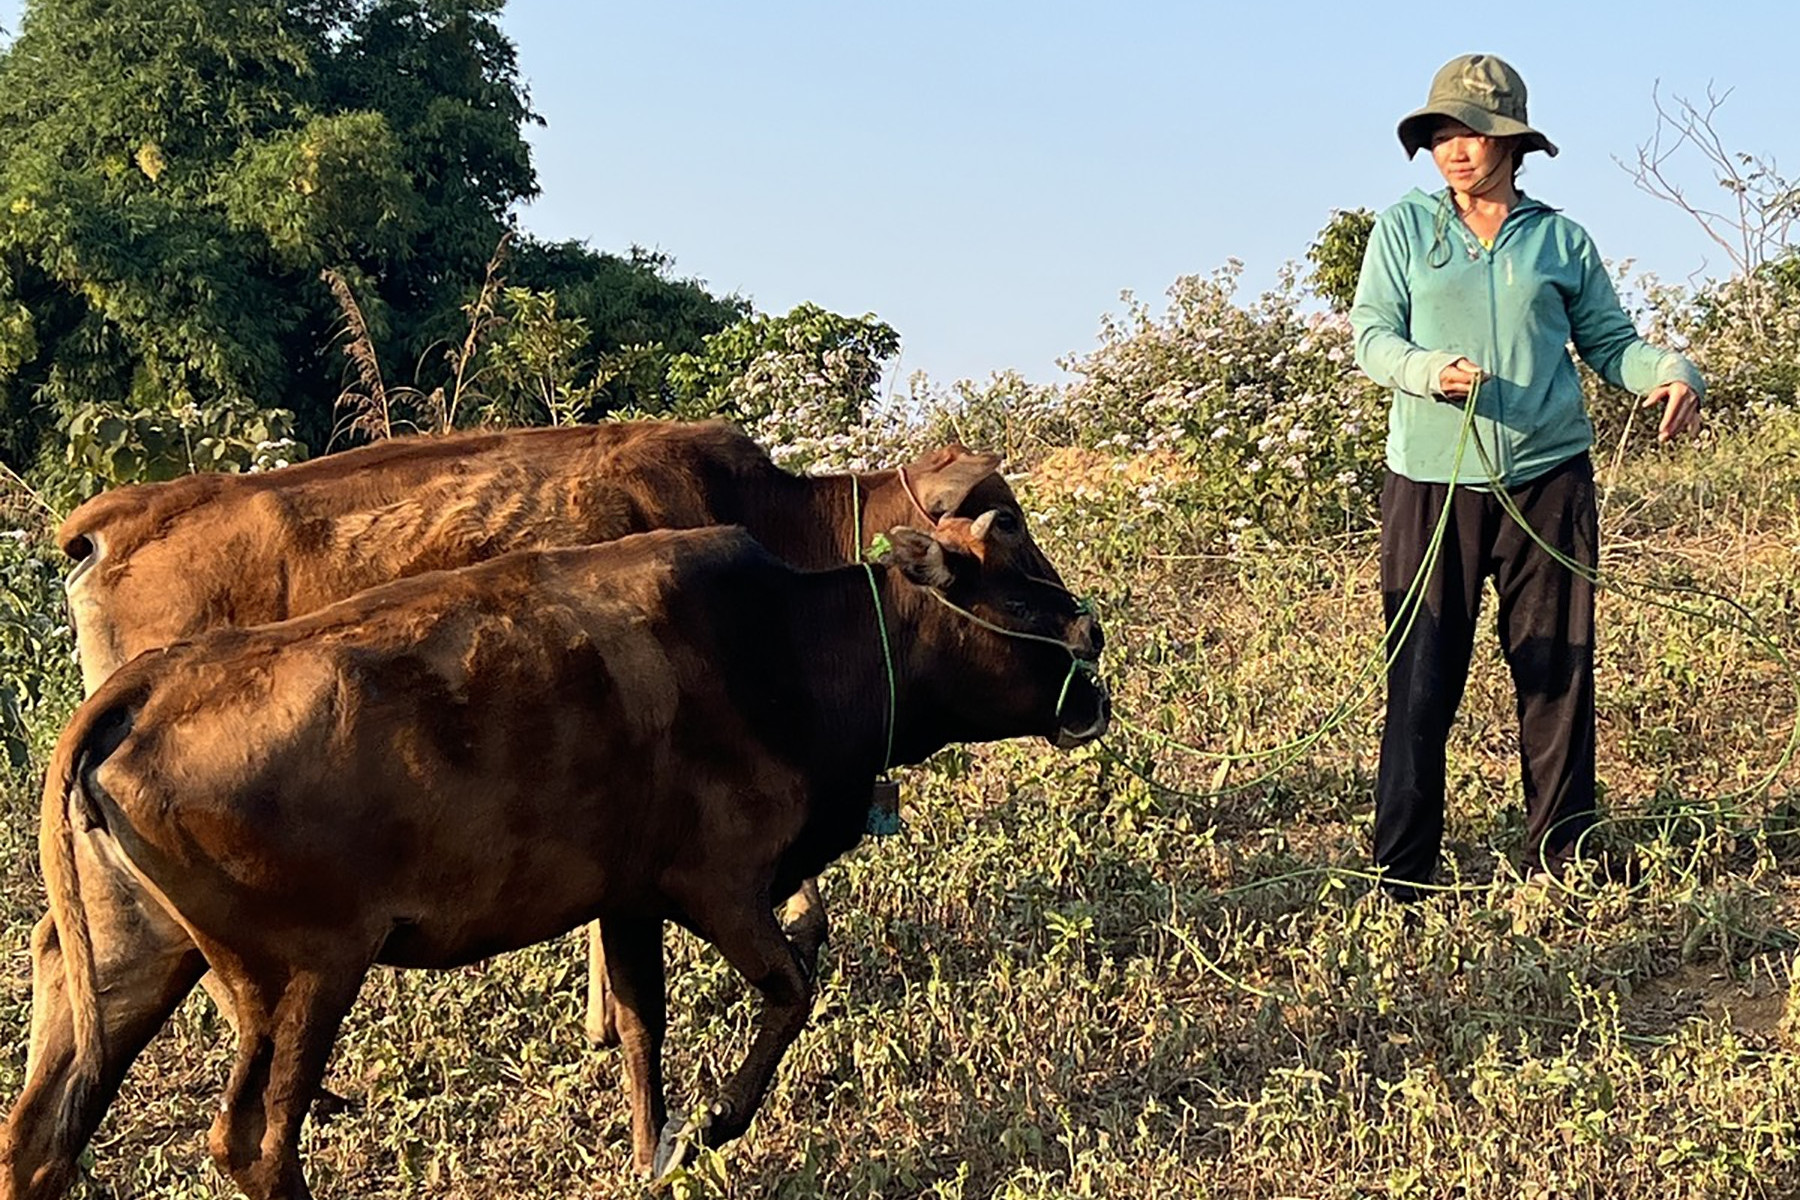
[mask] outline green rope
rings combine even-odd
[[[1472,438],[1501,508],[1549,558],[1598,589],[1621,593],[1628,589],[1667,595],[1700,597],[1722,603],[1735,612],[1738,619],[1734,620],[1645,593],[1637,600],[1657,608],[1698,619],[1745,636],[1768,653],[1783,670],[1796,696],[1796,713],[1800,715],[1800,674],[1777,640],[1745,605],[1730,596],[1690,585],[1653,583],[1619,578],[1614,572],[1601,572],[1597,565],[1592,568],[1571,558],[1550,543],[1531,525],[1503,483],[1477,432]],[[1800,744],[1800,719],[1797,719],[1774,766],[1752,785],[1720,798],[1722,802],[1746,799],[1767,791],[1791,762]]]
[[[1632,586],[1648,591],[1700,596],[1720,601],[1734,609],[1741,620],[1727,620],[1694,608],[1651,597],[1645,602],[1744,634],[1763,648],[1786,670],[1800,712],[1800,675],[1784,651],[1749,610],[1730,597],[1687,585],[1662,585],[1622,581],[1572,560],[1542,538],[1523,516],[1489,457],[1473,421],[1481,383],[1478,376],[1467,400],[1444,505],[1419,569],[1412,580],[1386,636],[1387,646],[1375,652],[1354,677],[1357,685],[1392,666],[1399,649],[1415,626],[1422,603],[1423,589],[1439,559],[1456,488],[1470,486],[1460,482],[1461,464],[1467,447],[1473,445],[1482,461],[1488,484],[1505,512],[1555,561],[1599,587],[1616,592]],[[1114,722],[1127,732],[1205,760],[1228,764],[1280,757],[1280,761],[1262,775],[1230,788],[1204,793],[1180,793],[1197,798],[1219,797],[1247,790],[1274,778],[1339,726],[1380,689],[1377,681],[1340,703],[1317,728],[1283,744],[1251,751],[1212,751],[1188,744],[1115,713]],[[1725,799],[1747,798],[1767,790],[1800,750],[1800,725],[1797,721],[1776,764],[1756,783]]]
[[[1762,648],[1785,672],[1796,698],[1796,719],[1774,764],[1749,786],[1715,800],[1709,807],[1674,808],[1655,813],[1616,813],[1597,818],[1576,837],[1575,854],[1579,859],[1588,841],[1601,828],[1632,824],[1699,821],[1706,816],[1752,816],[1734,804],[1768,792],[1800,751],[1800,673],[1776,639],[1746,606],[1729,596],[1689,585],[1669,585],[1631,581],[1573,560],[1543,538],[1522,513],[1482,441],[1474,422],[1480,388],[1479,375],[1468,396],[1443,508],[1424,557],[1388,631],[1386,651],[1374,653],[1355,679],[1358,685],[1379,667],[1388,668],[1415,624],[1425,585],[1438,561],[1456,488],[1460,485],[1460,470],[1466,447],[1473,444],[1482,465],[1488,487],[1504,513],[1555,562],[1601,589],[1708,598],[1727,605],[1737,615],[1731,619],[1652,594],[1640,594],[1641,602],[1740,633]],[[1106,746],[1102,748],[1109,758],[1161,794],[1189,800],[1211,800],[1252,789],[1277,777],[1359,708],[1379,685],[1358,691],[1338,706],[1319,727],[1282,745],[1250,752],[1211,752],[1143,727],[1116,713],[1113,721],[1122,728],[1151,741],[1221,764],[1220,778],[1232,763],[1281,756],[1278,762],[1256,777],[1231,787],[1201,792],[1173,788],[1156,780]],[[1424,891],[1455,892],[1472,885],[1413,885]],[[1764,836],[1794,836],[1800,829],[1771,829],[1764,823]],[[1378,879],[1378,873],[1358,873],[1335,869],[1332,874]],[[1581,895],[1563,880],[1554,884],[1571,895]],[[1644,879],[1626,890],[1636,892],[1649,882]],[[1687,871],[1697,868],[1698,854]]]
[[[1037,642],[1056,647],[1070,655],[1070,667],[1061,686],[1054,714],[1059,722],[1071,687],[1078,676],[1098,677],[1098,669],[1093,663],[1079,656],[1075,647],[1061,640],[1020,630],[1012,630],[986,620],[951,601],[936,589],[925,589],[927,594],[943,605],[979,627],[999,635],[1018,640]],[[1077,598],[1078,610],[1084,615],[1092,612],[1091,605]]]
[[[870,587],[876,615],[887,685],[886,747],[881,778],[886,778],[892,766],[893,750],[897,709],[897,689],[890,642],[877,581],[872,566],[866,562],[862,562]]]
[[[886,780],[891,769],[897,712],[897,687],[890,642],[879,588],[872,565],[868,562],[864,550],[862,534],[862,515],[859,479],[852,472],[853,528],[856,562],[864,568],[870,587],[882,652],[887,688],[886,749],[880,778]]]
[[[1369,656],[1352,680],[1352,694],[1340,702],[1317,727],[1295,739],[1271,747],[1250,751],[1207,751],[1144,727],[1115,712],[1114,723],[1129,732],[1208,761],[1217,761],[1225,771],[1232,764],[1274,758],[1279,760],[1257,776],[1240,783],[1203,792],[1177,791],[1156,783],[1121,759],[1116,760],[1145,782],[1186,799],[1217,799],[1247,791],[1273,780],[1343,724],[1381,689],[1381,681],[1415,626],[1423,604],[1426,584],[1437,566],[1452,512],[1452,502],[1466,449],[1472,439],[1475,409],[1472,395],[1465,411],[1452,463],[1449,490],[1419,568],[1410,583],[1381,646]]]
[[[1800,747],[1800,675],[1787,653],[1761,622],[1743,603],[1729,596],[1691,585],[1663,584],[1619,578],[1616,574],[1576,561],[1549,543],[1530,523],[1505,486],[1477,431],[1471,436],[1500,507],[1548,557],[1597,589],[1622,594],[1634,589],[1639,603],[1708,622],[1746,637],[1781,667],[1795,696],[1796,718],[1780,753],[1767,771],[1748,786],[1716,798],[1708,807],[1677,807],[1657,813],[1610,814],[1599,818],[1575,837],[1574,853],[1579,858],[1591,837],[1601,828],[1713,815],[1724,817],[1754,817],[1740,805],[1769,791],[1794,759]],[[1661,597],[1665,596],[1692,596],[1720,602],[1737,614],[1734,620]],[[1764,836],[1794,836],[1800,829],[1764,828]]]

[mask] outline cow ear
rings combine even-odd
[[[930,535],[916,529],[902,526],[892,529],[886,536],[886,546],[877,548],[876,559],[883,564],[899,570],[908,579],[918,585],[939,589],[947,588],[956,579],[953,560],[959,554]]]
[[[997,471],[1001,461],[997,455],[973,452],[958,444],[952,444],[924,456],[907,469],[920,504],[932,518],[937,519],[956,513],[975,487]]]

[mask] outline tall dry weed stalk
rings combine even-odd
[[[443,357],[450,369],[450,379],[425,391],[422,386],[386,384],[370,326],[347,279],[330,267],[319,275],[330,289],[343,316],[343,352],[355,369],[356,381],[339,395],[336,404],[345,416],[335,433],[381,440],[406,431],[444,433],[455,430],[466,409],[486,399],[477,388],[482,370],[478,363],[486,337],[507,321],[496,309],[506,281],[503,271],[512,236],[510,231],[501,236],[485,268],[482,285],[473,301],[461,307],[468,323],[460,343],[446,346]],[[421,367],[436,348],[435,344],[421,356]]]
[[[481,398],[476,390],[480,372],[474,365],[483,342],[488,334],[506,322],[497,311],[497,303],[506,283],[503,269],[513,233],[509,231],[501,236],[485,269],[483,283],[475,299],[462,308],[468,322],[462,344],[447,349],[446,358],[453,371],[448,396],[443,387],[436,388],[431,395],[439,429],[445,431],[453,429],[465,397],[475,401]]]
[[[393,437],[393,422],[388,393],[369,326],[348,282],[336,269],[327,267],[320,272],[320,278],[329,287],[344,317],[343,353],[355,369],[358,384],[344,389],[337,398],[336,407],[345,412],[348,422],[339,428],[350,435],[360,434],[373,440]]]

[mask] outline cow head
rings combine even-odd
[[[971,451],[960,444],[952,443],[924,455],[896,473],[903,489],[910,491],[909,507],[915,503],[918,510],[908,515],[922,518],[923,528],[930,529],[935,523],[960,518],[966,523],[992,512],[1000,534],[1006,538],[1015,563],[1024,571],[1061,585],[1060,575],[1035,543],[1027,529],[1023,512],[1009,484],[999,470],[1001,460],[997,455]]]
[[[1039,733],[1065,749],[1091,741],[1106,732],[1111,704],[1094,668],[1104,643],[1100,624],[1089,608],[1063,586],[1055,573],[1037,573],[1042,556],[1019,522],[1002,508],[975,517],[942,519],[931,534],[909,527],[892,528],[884,561],[931,596],[919,615],[936,637],[926,634],[945,676],[936,696],[965,724],[980,731],[974,738],[958,734],[958,740],[983,740]]]

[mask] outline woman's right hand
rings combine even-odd
[[[1463,356],[1441,370],[1438,391],[1447,398],[1466,399],[1483,374],[1482,369],[1469,359]]]

